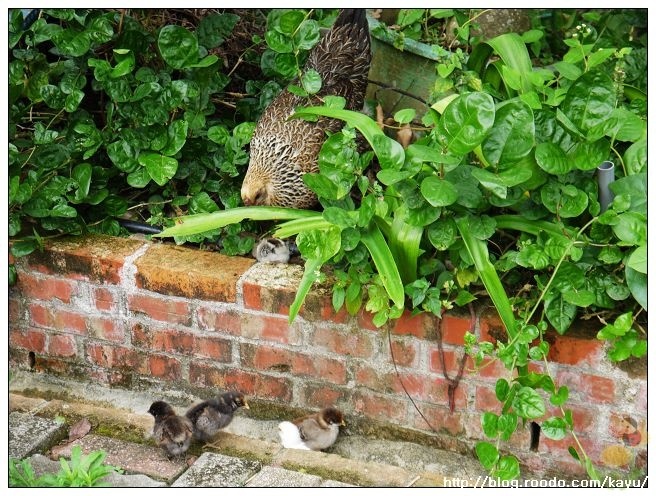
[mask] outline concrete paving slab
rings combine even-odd
[[[248,487],[320,487],[322,480],[319,476],[284,469],[279,467],[265,466],[245,485]]]
[[[245,458],[258,461],[264,464],[270,463],[273,458],[282,448],[281,444],[259,439],[254,439],[241,435],[237,435],[222,431],[217,436],[210,447],[202,448],[207,451],[214,449],[225,455]]]
[[[343,487],[358,487],[351,484],[344,483],[339,481],[331,480],[323,480],[320,486],[321,487],[332,487],[336,488]]]
[[[67,436],[67,430],[65,424],[52,419],[43,418],[27,413],[14,411],[9,414],[8,419],[8,432],[9,458],[23,459],[42,450],[45,450]]]
[[[192,466],[173,483],[171,487],[241,487],[259,471],[262,466],[259,462],[246,460],[234,457],[213,453],[205,452],[196,460]]]
[[[87,454],[93,451],[102,450],[108,453],[104,463],[118,467],[129,473],[140,473],[156,479],[170,483],[184,471],[188,468],[187,461],[183,458],[168,459],[164,451],[156,446],[143,445],[98,435],[91,434],[57,449],[57,457],[62,456],[68,458],[73,447],[77,445],[81,447],[83,454]]]
[[[417,475],[398,467],[343,458],[339,455],[313,451],[289,449],[283,449],[275,458],[275,463],[290,470],[302,470],[325,478],[362,486],[383,487],[406,487]]]

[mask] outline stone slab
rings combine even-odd
[[[246,460],[214,453],[205,452],[196,460],[192,466],[173,483],[171,487],[242,487],[260,470],[262,465],[258,462]]]
[[[246,485],[248,487],[320,487],[322,479],[315,475],[292,471],[277,467],[265,466],[262,470],[253,477]]]
[[[66,436],[66,427],[63,423],[22,412],[14,411],[9,414],[8,419],[8,434],[9,456],[11,458],[23,459],[40,451],[44,451],[57,442]]]

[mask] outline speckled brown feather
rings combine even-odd
[[[309,105],[308,100],[284,90],[265,110],[256,127],[250,146],[250,164],[240,192],[245,205],[268,205],[298,208],[308,208],[316,204],[316,195],[302,182],[302,176],[306,173],[318,171],[317,157],[328,132],[335,132],[343,126],[343,122],[335,119],[321,118],[316,122],[310,122],[300,119],[287,120],[293,114],[296,107]],[[322,87],[317,96],[336,95],[346,98],[346,109],[360,110],[363,105],[371,56],[368,26],[364,9],[343,9],[332,28],[311,51],[304,70],[315,69],[322,77]],[[311,104],[320,104],[317,97]]]

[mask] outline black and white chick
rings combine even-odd
[[[253,256],[260,262],[277,263],[288,263],[292,255],[290,251],[290,248],[286,242],[277,238],[264,238],[255,245],[252,252]]]
[[[248,409],[250,408],[243,394],[238,392],[231,391],[223,394],[216,398],[204,401],[190,408],[185,415],[191,422],[193,426],[193,434],[195,438],[206,443],[210,441],[215,437],[219,430],[230,424],[233,419],[234,412],[241,407]]]
[[[278,424],[279,435],[283,448],[310,450],[310,449],[302,440],[298,426],[291,422],[287,421],[284,421]]]
[[[339,427],[346,425],[344,421],[343,414],[334,407],[325,408],[319,412],[301,417],[291,421],[297,427],[300,440],[306,448],[296,446],[297,449],[322,450],[331,446],[336,440],[339,433]],[[281,441],[284,447],[296,447],[291,444],[297,444],[295,435],[287,425],[281,429],[279,424],[279,433],[281,437]],[[286,438],[282,438],[284,432]]]
[[[152,432],[152,436],[158,446],[166,451],[169,458],[183,455],[188,449],[191,443],[193,434],[193,426],[191,421],[187,417],[177,415],[173,408],[167,403],[163,401],[155,401],[150,407],[148,411],[154,417],[155,421]]]

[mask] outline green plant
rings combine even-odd
[[[83,456],[79,446],[73,446],[70,462],[60,457],[60,471],[55,474],[45,474],[37,478],[31,463],[27,459],[21,460],[9,459],[9,487],[102,487],[108,485],[102,481],[107,475],[120,471],[116,467],[104,464],[106,453],[102,451],[95,451]]]

